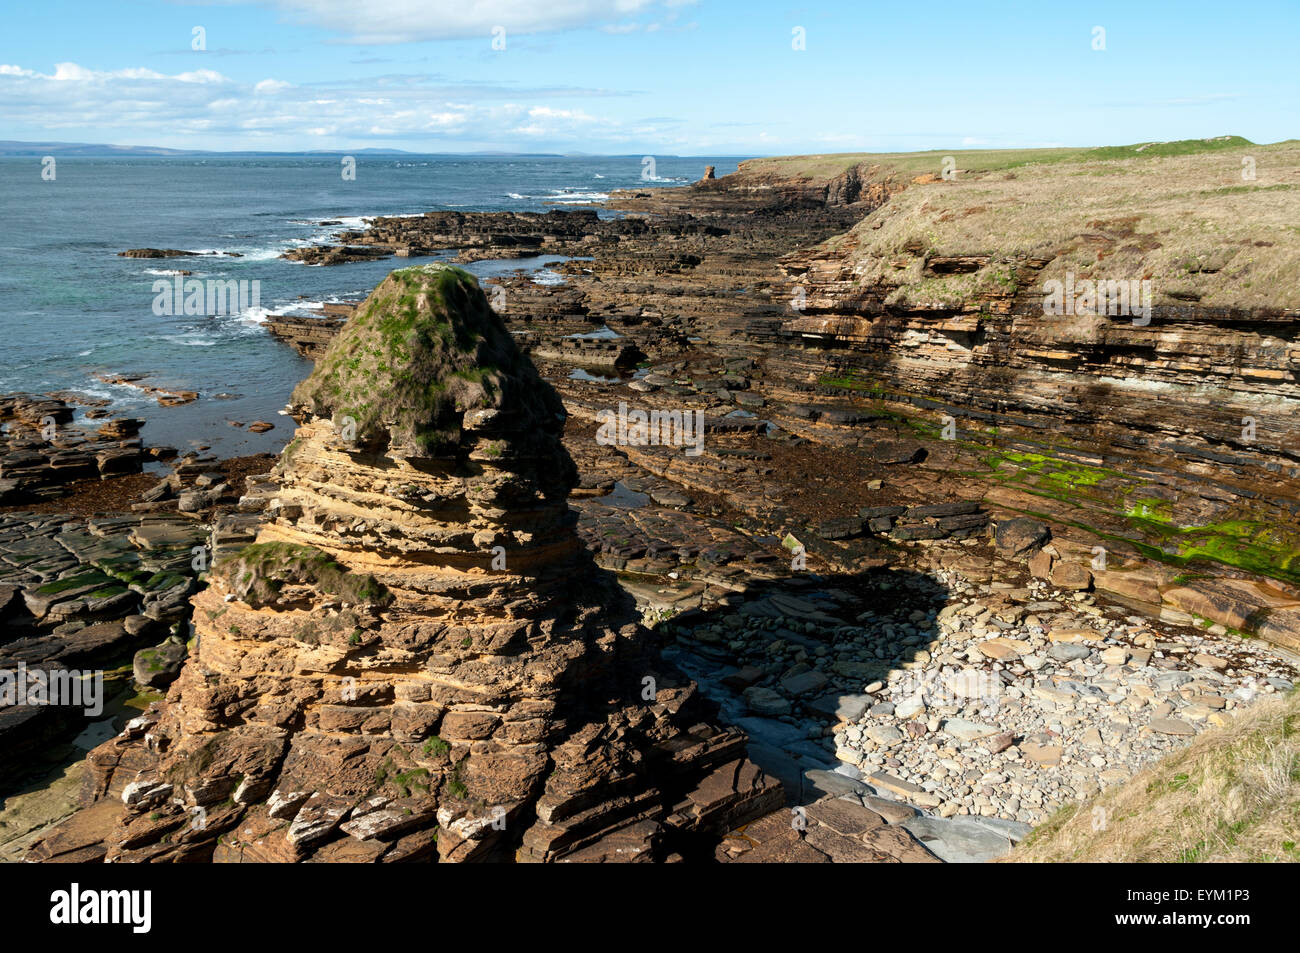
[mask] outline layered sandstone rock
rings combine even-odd
[[[748,161],[735,174],[685,187],[616,192],[609,203],[633,216],[602,220],[585,211],[532,216],[438,213],[420,218],[382,220],[354,242],[455,246],[467,257],[508,257],[522,242],[594,260],[565,262],[566,286],[506,286],[505,319],[562,394],[574,426],[625,399],[644,406],[702,410],[710,421],[706,452],[690,458],[652,447],[624,451],[635,468],[724,502],[803,541],[810,481],[791,477],[820,447],[841,456],[808,472],[851,473],[890,496],[844,500],[830,516],[847,518],[875,504],[912,506],[956,497],[982,500],[994,520],[1029,515],[1052,523],[1052,542],[1030,570],[1075,587],[1101,589],[1139,609],[1204,620],[1300,646],[1297,414],[1297,245],[1285,224],[1296,214],[1296,146],[1216,142],[1069,154],[971,153],[951,177],[937,176],[939,156],[806,156]],[[648,358],[646,371],[622,382],[572,373],[582,362],[569,336],[605,326]],[[1082,313],[1085,282],[1113,281],[1129,292],[1129,314]],[[735,413],[775,439],[732,447],[715,426]],[[1074,291],[1070,315],[1044,312],[1048,281]],[[832,564],[853,565],[875,549],[863,543],[825,553]],[[1258,160],[1258,180],[1243,184],[1239,172],[1246,157]],[[573,447],[585,471],[606,466]],[[788,438],[798,455],[774,467]],[[904,540],[934,531],[903,527]]]
[[[277,338],[290,344],[303,356],[314,361],[322,355],[330,342],[354,311],[355,304],[327,302],[321,306],[319,315],[295,315],[269,316],[266,322],[267,331]]]
[[[109,860],[411,860],[416,859],[639,860],[710,854],[715,837],[782,802],[781,788],[744,759],[744,735],[711,726],[693,685],[661,664],[626,595],[591,565],[566,502],[577,472],[559,441],[564,408],[516,347],[469,274],[437,265],[394,272],[359,309],[293,396],[300,427],[276,471],[281,488],[254,543],[217,561],[208,587],[194,598],[197,647],[163,706],[93,753],[89,799],[121,798],[125,808],[106,845]]]
[[[936,436],[943,414],[955,419],[958,443],[985,449],[976,472],[994,486],[986,499],[1020,512],[1048,513],[1113,550],[1130,545],[1144,556],[1224,574],[1269,576],[1282,592],[1252,591],[1247,611],[1229,614],[1222,594],[1194,581],[1195,600],[1176,594],[1168,571],[1139,590],[1103,571],[1096,584],[1152,608],[1164,604],[1295,646],[1294,623],[1281,624],[1280,609],[1298,605],[1300,434],[1300,336],[1294,276],[1300,268],[1300,251],[1285,224],[1300,208],[1292,188],[1300,150],[1281,144],[1164,158],[1031,165],[1013,172],[969,173],[912,187],[842,235],[782,261],[803,308],[782,324],[790,381],[816,382],[822,391],[903,408]],[[1269,171],[1252,184],[1240,185],[1241,158],[1256,155]]]

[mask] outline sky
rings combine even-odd
[[[1124,144],[1234,134],[1262,143],[1300,137],[1299,0],[1247,0],[1243,2],[966,2],[882,3],[871,0],[794,4],[777,0],[184,0],[5,0],[0,16],[0,139],[162,146],[181,149],[299,151],[392,148],[418,152],[502,151],[618,154],[741,155]]]

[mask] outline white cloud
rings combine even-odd
[[[539,119],[566,119],[581,122],[595,122],[595,118],[580,110],[557,109],[539,106],[530,108],[528,114],[530,118]]]
[[[219,83],[228,82],[225,76],[212,70],[202,69],[194,71],[179,73],[175,78],[181,82],[192,83]],[[158,74],[154,74],[154,78],[166,78]]]
[[[505,27],[507,42],[510,34],[533,34],[585,27],[628,26],[629,18],[638,18],[630,28],[646,28],[676,17],[675,9],[695,4],[693,0],[513,0],[366,0],[251,0],[288,12],[295,20],[332,30],[359,44],[373,45],[460,38],[483,37],[486,43],[495,27]]]
[[[346,147],[377,144],[413,149],[465,148],[465,142],[507,149],[526,140],[531,148],[542,142],[586,148],[625,141],[630,131],[612,119],[546,101],[565,95],[588,95],[586,90],[527,90],[438,84],[427,76],[383,76],[363,81],[297,85],[272,78],[245,84],[209,70],[168,75],[145,69],[91,70],[74,63],[59,63],[51,75],[15,66],[0,66],[0,127],[39,130],[40,137],[58,138],[62,129],[101,142],[127,142],[175,147],[257,148]]]
[[[424,123],[424,129],[442,129],[465,125],[468,116],[464,113],[448,112],[443,112],[429,115]]]
[[[12,76],[66,83],[107,83],[117,81],[176,81],[186,83],[223,83],[229,81],[221,73],[206,69],[184,72],[171,76],[149,69],[136,67],[105,71],[92,70],[71,62],[56,63],[54,74],[45,74],[15,66],[0,66],[0,76]]]
[[[57,81],[87,81],[94,78],[94,73],[81,67],[74,63],[60,63],[56,65],[56,70],[51,78]]]

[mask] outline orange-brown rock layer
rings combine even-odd
[[[516,350],[468,274],[438,267],[395,272],[371,299],[416,302],[413,315],[363,305],[354,321],[370,322],[371,331],[337,337],[300,393],[300,427],[276,470],[280,490],[253,545],[220,559],[193,604],[197,645],[165,703],[93,753],[88,801],[119,797],[124,809],[105,845],[108,860],[416,860],[437,854],[442,860],[656,859],[711,854],[718,835],[782,802],[780,787],[745,760],[743,734],[713,727],[693,685],[662,665],[627,596],[594,566],[576,534],[566,499],[577,473],[559,442],[559,401]],[[392,346],[407,362],[388,371],[401,378],[467,359],[482,371],[465,387],[443,378],[412,389],[378,381],[371,394],[382,406],[368,417],[347,402],[364,356]],[[422,451],[408,438],[430,388],[455,392],[454,406],[434,402],[440,441]]]

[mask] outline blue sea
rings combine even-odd
[[[338,230],[363,227],[365,218],[380,215],[417,215],[429,210],[545,211],[599,201],[612,189],[674,186],[697,180],[710,163],[720,176],[736,170],[739,158],[656,157],[653,180],[643,178],[642,157],[369,157],[358,155],[355,180],[344,180],[339,157],[57,158],[54,181],[43,180],[38,158],[0,158],[0,202],[5,226],[0,242],[0,393],[74,391],[110,401],[109,411],[145,418],[145,443],[187,449],[207,445],[222,457],[279,450],[291,436],[293,421],[280,415],[295,384],[310,372],[310,364],[265,331],[266,314],[314,314],[304,304],[357,299],[373,287],[390,271],[416,262],[402,258],[316,268],[278,258],[286,249],[329,241]],[[259,281],[260,304],[218,315],[155,314],[155,282],[184,268],[193,278]],[[144,385],[200,393],[194,404],[165,408],[133,386],[104,384],[97,375],[145,375]],[[116,253],[139,247],[235,252],[243,256],[128,260]],[[553,258],[481,262],[469,266],[480,278],[525,267],[547,281]],[[229,424],[271,421],[276,428],[260,436]]]

